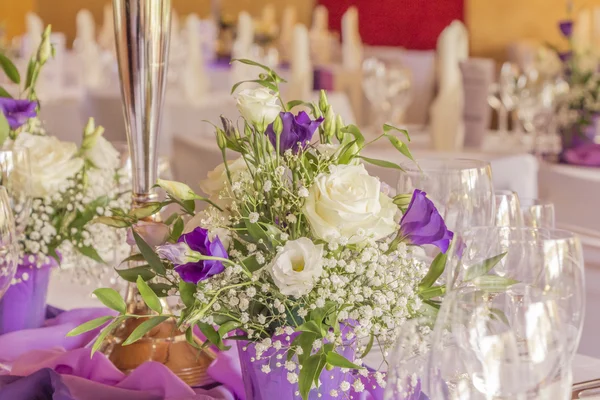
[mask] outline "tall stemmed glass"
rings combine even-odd
[[[28,149],[22,148],[16,148],[11,150],[4,150],[0,151],[0,184],[6,189],[15,221],[17,234],[22,234],[25,230],[31,214],[32,202],[32,173]]]
[[[18,261],[18,249],[17,236],[14,218],[10,203],[10,200],[6,188],[0,186],[0,300],[9,287],[17,269]]]
[[[440,159],[420,159],[417,166],[413,163],[405,163],[401,165],[405,172],[401,173],[397,186],[397,194],[412,193],[415,189],[419,189],[427,193],[428,198],[432,200],[450,230],[460,232],[471,226],[493,225],[494,219],[494,191],[492,181],[491,168],[489,162],[466,159]]]
[[[546,295],[552,296],[557,305],[561,320],[561,329],[565,332],[569,353],[572,357],[577,350],[582,331],[585,311],[585,283],[582,247],[580,241],[573,233],[561,230],[507,227],[475,227],[459,234],[448,252],[448,261],[446,265],[446,283],[449,291],[465,286],[476,286],[482,282],[493,285],[502,285],[511,284],[539,289]]]
[[[519,70],[517,66],[509,62],[505,62],[501,68],[498,82],[491,85],[488,94],[488,102],[492,108],[496,109],[498,116],[498,130],[500,134],[506,137],[508,133],[508,122],[510,113],[516,108],[518,100],[518,90]]]
[[[461,399],[478,400],[540,400],[544,399],[563,400],[570,399],[572,379],[570,357],[565,344],[564,330],[560,329],[562,323],[554,296],[538,288],[516,285],[507,289],[493,290],[476,287],[464,287],[448,294],[445,299],[437,319],[432,340],[429,363],[428,398],[439,400],[457,400]]]

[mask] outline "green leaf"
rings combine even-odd
[[[290,110],[295,107],[300,105],[304,105],[306,104],[304,101],[300,100],[295,100],[287,102],[286,106],[287,110]]]
[[[119,276],[125,280],[133,283],[137,281],[138,277],[141,277],[144,281],[148,281],[154,278],[156,275],[153,271],[149,269],[149,266],[140,266],[136,267],[122,269],[115,269]]]
[[[129,262],[140,262],[145,261],[145,260],[142,254],[138,253],[139,254],[134,254],[121,261],[120,265],[121,264]]]
[[[322,354],[318,354],[308,357],[302,365],[299,375],[299,390],[303,400],[307,400],[308,396],[313,384],[318,378],[318,369],[319,365],[324,357]]]
[[[1,53],[0,54],[0,66],[3,70],[6,75],[13,83],[18,84],[21,82],[20,75],[16,67],[13,63],[8,57]]]
[[[118,317],[120,318],[117,318],[110,324],[104,328],[102,330],[96,339],[93,345],[91,350],[90,357],[92,357],[96,351],[100,348],[105,339],[107,335],[113,331],[122,321],[122,317]]]
[[[426,275],[421,281],[418,286],[419,290],[423,290],[429,288],[434,284],[444,271],[447,259],[447,254],[443,253],[439,253],[432,262],[429,269],[428,273]]]
[[[251,273],[257,271],[263,267],[257,262],[256,257],[255,255],[248,257],[241,261],[242,265]]]
[[[114,318],[113,316],[104,316],[86,322],[69,331],[66,335],[68,337],[76,336],[81,334],[95,329],[103,325]]]
[[[334,352],[330,352],[326,355],[326,359],[327,363],[333,366],[342,368],[355,369],[359,369],[361,368],[357,365],[351,362],[344,357]]]
[[[372,332],[370,336],[370,338],[366,348],[365,347],[365,351],[360,355],[360,358],[364,358],[368,355],[372,348],[374,343],[374,333]]]
[[[83,247],[76,246],[77,251],[84,255],[85,256],[99,263],[105,264],[104,260],[102,259],[95,249],[91,246],[81,246]]]
[[[176,212],[175,212],[171,214],[164,222],[165,225],[171,225],[179,216],[180,215]]]
[[[237,62],[248,65],[256,66],[260,68],[261,68],[269,73],[273,70],[269,67],[252,60],[248,59],[232,59],[230,63],[231,64],[235,62]]]
[[[136,283],[138,289],[140,293],[142,298],[148,307],[159,314],[163,313],[162,312],[162,304],[160,300],[153,290],[151,289],[141,276],[138,276]]]
[[[148,285],[156,295],[156,296],[161,297],[167,297],[169,291],[173,286],[169,284],[163,283],[149,283]]]
[[[194,200],[185,200],[181,202],[183,206],[186,211],[191,214],[194,214],[196,205]]]
[[[442,286],[433,286],[419,292],[419,296],[424,300],[428,300],[445,295],[446,289],[445,285],[440,285]]]
[[[155,214],[161,210],[162,206],[162,202],[152,202],[148,203],[142,207],[131,209],[128,215],[139,220],[143,219]]]
[[[122,314],[126,313],[126,304],[119,293],[115,290],[110,288],[100,288],[93,291],[93,293],[104,305],[113,310],[117,311]]]
[[[361,159],[371,164],[382,167],[386,168],[397,169],[401,171],[404,171],[402,167],[401,167],[397,164],[388,161],[370,158],[362,156],[357,156]]]
[[[505,252],[485,260],[482,262],[469,267],[465,272],[464,279],[465,282],[468,282],[476,278],[487,274],[506,256],[507,252]]]
[[[278,89],[276,85],[267,81],[258,79],[254,80],[247,80],[239,82],[236,83],[232,88],[230,94],[233,94],[237,88],[241,85],[245,83],[256,83],[269,89],[275,92],[278,92]]]
[[[11,129],[7,120],[3,113],[0,112],[0,145],[2,145],[6,140],[9,137]]]
[[[338,152],[339,155],[338,160],[338,164],[347,164],[356,156],[358,156],[358,147],[355,139],[345,144]]]
[[[179,281],[179,287],[180,297],[182,301],[186,307],[192,307],[195,302],[195,295],[197,290],[197,286],[193,284],[183,281]]]
[[[350,124],[341,129],[343,133],[348,133],[354,136],[356,140],[356,142],[359,148],[362,148],[365,142],[365,139],[359,128],[356,125]]]
[[[475,278],[471,281],[479,288],[491,292],[502,291],[511,286],[515,284],[519,283],[519,281],[512,279],[495,275],[486,275]]]
[[[408,158],[413,161],[415,161],[407,145],[405,144],[396,137],[392,135],[385,134],[385,135],[393,146],[402,154]]]
[[[178,217],[172,228],[170,236],[171,240],[176,241],[179,239],[182,234],[184,230],[184,223],[183,219],[180,217]]]
[[[187,328],[185,333],[186,341],[195,348],[199,350],[202,350],[202,346],[198,344],[195,338],[195,336],[193,332],[193,327],[189,327]]]
[[[311,354],[312,346],[318,335],[308,332],[303,332],[295,338],[291,345],[292,348],[299,347],[303,350],[303,354],[298,356],[298,361],[301,363]],[[295,354],[295,350],[293,351],[289,350],[287,354],[287,360],[290,361]]]
[[[146,261],[154,271],[159,275],[165,275],[166,269],[162,262],[158,256],[154,251],[134,229],[131,229],[136,243],[141,253]]]
[[[0,85],[0,97],[3,98],[13,98],[13,96],[7,91],[2,87]]]
[[[81,229],[91,221],[97,216],[97,209],[100,207],[104,208],[108,206],[110,199],[106,196],[102,196],[90,202],[71,225],[72,229],[73,228]]]
[[[308,321],[301,325],[296,328],[296,331],[301,332],[308,332],[316,334],[319,337],[323,337],[322,330],[319,323],[318,325],[317,322],[313,321]]]
[[[129,345],[137,341],[143,337],[147,333],[160,324],[169,318],[168,316],[156,316],[150,318],[146,320],[136,327],[126,340],[123,342],[123,346]]]
[[[383,126],[383,130],[385,134],[387,134],[391,131],[396,131],[402,133],[410,143],[411,140],[408,131],[405,129],[401,129],[396,127],[389,124],[384,124]]]
[[[220,337],[222,337],[226,334],[242,326],[243,325],[239,322],[235,321],[228,321],[220,326],[218,330]]]
[[[198,327],[205,336],[209,342],[216,346],[221,350],[225,350],[229,347],[224,346],[222,339],[218,331],[216,331],[212,325],[201,322],[197,322]]]

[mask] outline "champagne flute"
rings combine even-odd
[[[495,217],[496,221],[495,226],[513,226],[518,227],[523,225],[523,221],[521,208],[519,198],[517,193],[513,191],[496,191],[495,194],[496,216]]]
[[[555,209],[553,203],[538,199],[525,198],[520,200],[522,215],[523,213],[523,221],[525,226],[536,228],[544,228],[551,229],[555,228]]]

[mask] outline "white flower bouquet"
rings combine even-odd
[[[102,216],[99,221],[115,227],[133,227],[132,233],[141,253],[128,258],[138,266],[119,271],[122,277],[136,284],[146,304],[155,312],[133,332],[124,344],[133,343],[167,318],[175,317],[192,345],[195,326],[204,334],[208,343],[225,350],[236,339],[247,388],[257,398],[307,398],[344,396],[385,385],[384,374],[366,368],[362,360],[377,343],[385,355],[405,320],[437,311],[445,288],[434,284],[443,271],[445,253],[453,236],[430,200],[420,191],[390,197],[389,187],[367,172],[364,163],[401,170],[396,163],[364,157],[360,153],[367,144],[357,125],[346,125],[334,112],[323,91],[318,104],[280,100],[279,85],[283,80],[271,69],[248,60],[238,61],[264,69],[255,83],[262,87],[242,90],[236,98],[242,119],[238,125],[222,117],[222,127],[216,127],[216,140],[225,160],[200,185],[207,198],[181,183],[159,180],[157,184],[169,194],[165,202],[150,204],[127,215]],[[109,289],[95,291],[101,301],[121,314],[90,321],[69,333],[75,335],[113,321],[103,329],[94,348],[125,319],[142,317],[128,314],[119,293]],[[378,139],[385,139],[404,156],[413,159],[404,141],[409,141],[408,132],[386,125]],[[169,217],[164,224],[139,223],[168,204],[179,204],[182,211]],[[183,309],[176,315],[164,313],[158,297],[178,295]],[[430,267],[414,254],[424,245],[436,246],[442,251]],[[195,212],[195,201],[206,202],[206,209]],[[294,113],[290,110],[301,106],[311,111]]]
[[[103,262],[101,254],[114,258],[114,244],[124,241],[124,234],[104,225],[90,224],[96,216],[111,216],[115,212],[124,213],[129,207],[129,197],[127,193],[127,176],[120,171],[119,154],[103,136],[104,128],[97,126],[91,118],[84,129],[81,146],[47,135],[38,116],[40,105],[35,92],[35,85],[44,65],[53,52],[49,39],[51,30],[49,26],[44,32],[39,49],[30,60],[25,81],[21,91],[24,99],[15,99],[5,89],[0,88],[0,143],[6,151],[26,149],[29,154],[29,163],[16,164],[15,180],[10,183],[16,191],[22,192],[32,200],[28,205],[31,209],[23,209],[20,203],[14,214],[24,214],[23,223],[19,230],[20,263],[38,266],[52,264],[62,259],[63,265],[85,266]],[[1,56],[0,63],[6,75],[16,85],[21,85],[21,76],[12,62],[6,56]]]

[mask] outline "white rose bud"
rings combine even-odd
[[[306,199],[302,210],[310,224],[313,233],[318,239],[329,240],[336,237],[347,237],[349,244],[356,244],[368,238],[378,240],[388,236],[398,230],[398,224],[396,217],[398,210],[392,199],[381,192],[381,184],[378,178],[370,176],[362,164],[360,165],[338,165],[331,174],[320,174],[309,189],[309,195]],[[360,230],[365,231],[363,236],[356,234]]]
[[[176,199],[184,201],[189,200],[194,200],[199,197],[189,186],[185,184],[180,182],[158,179],[156,184],[163,189],[172,197]]]
[[[117,169],[120,164],[120,154],[109,141],[102,137],[101,133],[98,135],[94,134],[95,138],[95,142],[93,143],[93,147],[85,149],[85,155],[90,162],[97,168],[104,169]],[[103,127],[98,127],[97,130],[103,131]]]
[[[323,272],[323,245],[315,245],[309,238],[300,238],[296,240],[288,241],[269,266],[268,270],[273,278],[274,283],[284,295],[300,297],[307,294],[312,290],[315,280],[321,276]]]
[[[274,121],[281,111],[277,96],[268,89],[262,87],[255,89],[246,89],[240,92],[237,98],[237,107],[244,119],[258,128],[263,133],[268,125]]]

